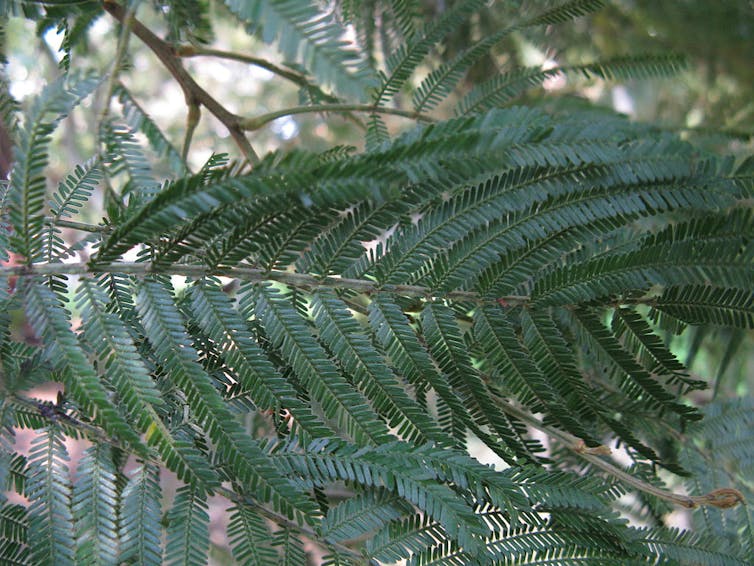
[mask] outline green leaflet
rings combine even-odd
[[[404,386],[391,371],[347,309],[346,305],[332,293],[318,292],[313,296],[313,317],[323,341],[342,362],[343,368],[350,375],[353,382],[372,403],[376,411],[383,415],[390,426],[396,430],[400,436],[412,442],[421,443],[431,440],[443,444],[444,438],[439,428],[425,412],[405,393]]]
[[[191,295],[194,309],[199,314],[198,323],[215,343],[228,364],[234,369],[234,373],[241,387],[246,390],[256,405],[262,409],[283,409],[290,411],[295,423],[312,438],[328,436],[334,432],[322,422],[298,396],[296,391],[279,373],[275,366],[268,360],[247,329],[239,312],[235,310],[218,285],[208,282],[199,282],[191,288]]]
[[[42,285],[32,284],[25,287],[25,303],[28,319],[37,334],[42,337],[52,350],[50,360],[60,371],[66,387],[66,393],[72,397],[82,410],[95,417],[97,422],[110,434],[130,444],[137,450],[141,449],[141,440],[110,399],[97,373],[78,342],[76,335],[71,330],[67,312],[62,306],[54,293]]]
[[[63,77],[48,85],[35,101],[23,127],[19,132],[19,142],[14,149],[14,162],[8,190],[9,219],[13,229],[10,240],[11,249],[25,258],[26,263],[39,259],[40,249],[43,241],[40,237],[44,220],[43,211],[46,188],[44,170],[48,162],[48,148],[52,134],[59,123],[79,102],[90,94],[100,84],[100,79],[92,76],[76,77]]]

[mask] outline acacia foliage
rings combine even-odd
[[[726,508],[741,502],[752,460],[743,407],[715,405],[708,425],[687,394],[705,387],[668,348],[665,336],[693,324],[752,329],[754,229],[751,212],[753,162],[702,153],[675,135],[595,109],[549,113],[534,105],[511,105],[510,101],[553,74],[572,73],[609,78],[660,76],[676,72],[682,61],[670,53],[552,69],[509,69],[476,86],[463,83],[471,66],[509,35],[568,21],[599,8],[601,2],[578,0],[544,8],[535,3],[507,28],[444,60],[438,47],[449,33],[473,19],[485,2],[457,2],[434,20],[423,21],[413,1],[342,3],[334,13],[295,0],[224,3],[239,25],[279,48],[288,65],[261,63],[299,86],[310,110],[364,113],[365,149],[280,150],[258,158],[241,142],[245,165],[216,154],[197,172],[189,170],[190,134],[179,152],[117,76],[129,67],[86,72],[86,32],[93,20],[113,16],[152,48],[198,104],[219,115],[177,68],[177,56],[211,40],[213,13],[203,1],[154,1],[168,43],[143,31],[140,3],[5,3],[2,19],[22,15],[64,35],[61,74],[21,110],[3,93],[4,126],[14,137],[14,167],[3,186],[0,252],[9,261],[0,278],[0,483],[29,503],[0,496],[0,561],[9,564],[203,564],[209,557],[208,497],[219,494],[232,502],[227,540],[237,561],[244,564],[304,564],[306,543],[318,544],[326,563],[493,564],[745,564],[753,546],[749,511],[704,511],[701,531],[668,529],[663,519],[670,502]],[[54,129],[92,92],[118,103],[98,115],[96,151],[52,190],[45,177]],[[714,492],[721,484],[709,447],[726,458],[739,491]],[[44,381],[61,382],[64,392],[55,404],[37,401],[29,391]],[[85,438],[93,442],[71,475],[66,438]],[[383,118],[395,112],[422,122],[391,136]],[[687,478],[690,497],[670,494],[662,470]],[[173,499],[165,502],[159,480],[166,468],[181,482]],[[28,453],[14,447],[14,430],[31,427],[37,435]],[[455,99],[455,117],[439,121],[424,113]],[[108,196],[101,223],[87,224],[100,191]],[[468,450],[479,442],[500,464],[482,465]],[[93,253],[86,263],[63,263],[88,245]],[[421,65],[434,67],[406,97]],[[158,177],[153,160],[168,164],[172,177]],[[735,446],[719,445],[716,431],[729,431]],[[62,227],[85,233],[72,243],[62,237]],[[607,447],[623,449],[624,462],[611,461]],[[552,437],[553,446],[543,446],[533,427]],[[18,332],[19,315],[28,323],[30,340]],[[346,25],[356,32],[355,43],[343,42]],[[394,106],[405,98],[415,113]]]

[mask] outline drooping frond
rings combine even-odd
[[[75,565],[75,540],[74,517],[71,507],[71,483],[68,466],[69,456],[63,441],[62,433],[55,426],[50,426],[37,436],[33,442],[28,461],[28,476],[26,493],[31,503],[29,510],[29,535],[32,563],[48,564]]]
[[[346,500],[330,509],[322,523],[322,533],[329,540],[338,542],[358,538],[383,527],[391,521],[396,520],[411,511],[411,507],[394,495],[387,492],[380,491],[374,492],[369,491]]]
[[[388,439],[387,428],[372,409],[364,396],[345,378],[313,336],[311,331],[290,300],[269,286],[257,290],[256,313],[263,325],[271,342],[282,354],[308,392],[312,399],[319,403],[324,414],[329,419],[334,420],[345,433],[358,442],[384,443]]]
[[[110,434],[127,442],[137,448],[141,446],[141,440],[111,400],[97,372],[79,343],[77,337],[71,329],[68,314],[54,293],[45,287],[38,285],[28,285],[25,290],[25,306],[29,322],[36,333],[55,352],[52,356],[66,387],[66,393],[88,414]]]
[[[233,508],[230,515],[228,533],[234,557],[240,562],[253,566],[264,566],[268,564],[278,563],[279,556],[272,543],[272,536],[264,518],[257,513],[252,506],[240,505]]]
[[[413,37],[409,44],[400,47],[388,57],[386,63],[388,74],[381,77],[381,83],[373,97],[375,106],[380,106],[386,104],[399,91],[435,45],[454,29],[461,25],[470,15],[478,10],[485,3],[480,0],[471,0],[457,4],[449,9],[434,22],[427,25],[419,38]]]
[[[653,302],[651,316],[655,319],[661,315],[669,315],[690,324],[710,324],[750,329],[754,327],[754,297],[750,290],[700,285],[678,285],[669,287]]]
[[[562,5],[552,8],[523,21],[514,24],[482,38],[473,45],[459,53],[454,59],[441,65],[430,73],[416,89],[413,95],[413,101],[414,109],[418,112],[423,112],[431,109],[447,98],[472,65],[485,55],[503,39],[515,31],[529,27],[562,23],[582,16],[598,9],[604,4],[603,0],[573,0]]]
[[[175,383],[185,394],[187,403],[215,445],[223,462],[242,483],[257,493],[262,500],[274,500],[276,509],[286,514],[304,516],[308,522],[316,511],[312,502],[289,482],[280,476],[279,472],[272,466],[256,443],[248,437],[215,388],[210,378],[198,362],[198,355],[192,346],[184,326],[180,313],[175,305],[169,289],[165,284],[157,281],[147,280],[140,286],[138,310],[146,329],[153,337],[153,346],[162,364],[175,375]]]
[[[117,471],[112,458],[110,447],[104,444],[93,446],[87,450],[78,465],[76,478],[73,484],[72,509],[76,524],[76,560],[81,563],[96,565],[105,565],[115,563],[118,555],[118,531],[117,518],[112,511],[118,507]]]
[[[121,520],[119,525],[120,551],[120,560],[133,562],[145,566],[155,566],[162,564],[161,521],[162,517],[161,508],[161,493],[158,481],[159,471],[155,465],[147,464],[142,464],[132,475],[122,492]]]
[[[159,156],[165,157],[172,170],[178,174],[185,174],[189,172],[185,160],[158,126],[135,99],[130,91],[123,85],[119,83],[114,87],[114,94],[117,98],[122,108],[122,114],[127,124],[131,130],[143,133],[151,146]]]
[[[225,358],[226,362],[232,370],[242,392],[246,395],[262,410],[284,410],[289,411],[295,423],[312,438],[328,436],[334,432],[302,402],[297,392],[283,377],[275,366],[270,362],[252,336],[241,315],[233,306],[217,284],[204,281],[195,284],[191,289],[192,303],[196,312],[202,314],[197,321]]]
[[[484,419],[482,422],[501,438],[513,454],[523,458],[531,457],[533,451],[538,449],[536,442],[531,442],[523,438],[521,426],[496,407],[489,390],[478,370],[472,366],[472,361],[451,310],[443,305],[429,303],[422,312],[422,329],[433,357],[440,369],[447,375],[450,382],[465,405],[473,409],[475,413]]]
[[[301,62],[320,82],[332,86],[336,92],[358,99],[364,98],[368,89],[374,85],[374,77],[360,53],[355,48],[345,49],[344,30],[332,15],[321,10],[317,5],[289,0],[256,0],[249,2],[242,0],[225,0],[225,4],[239,18],[257,29],[266,43],[275,43],[285,58],[295,62]]]
[[[323,341],[338,359],[342,361],[343,368],[352,378],[354,385],[363,391],[377,412],[383,415],[388,424],[404,438],[412,442],[423,443],[431,440],[439,443],[443,443],[443,435],[431,418],[406,393],[403,385],[389,369],[373,345],[348,310],[346,305],[333,294],[318,291],[313,297],[313,318]]]
[[[43,241],[41,235],[43,228],[46,185],[44,170],[48,162],[48,148],[52,134],[58,124],[78,103],[95,89],[100,81],[95,77],[79,77],[63,78],[49,84],[36,100],[19,133],[19,142],[14,149],[14,165],[12,170],[8,192],[9,218],[13,231],[10,238],[10,245],[13,250],[24,258],[27,263],[38,260]]]
[[[494,77],[472,89],[456,106],[456,115],[464,115],[481,112],[506,104],[524,92],[536,86],[541,86],[545,80],[562,75],[580,75],[588,78],[595,77],[608,80],[617,80],[659,78],[675,75],[685,67],[685,59],[676,55],[651,55],[647,56],[634,56],[582,65],[555,67],[547,69],[537,68],[522,68]]]
[[[0,61],[17,61],[4,46],[25,28],[5,20],[19,15],[32,21],[45,49],[59,32],[62,76],[29,101],[13,101],[15,75],[0,65],[0,166],[5,178],[10,152],[16,163],[0,189],[0,564],[204,564],[222,552],[243,564],[498,564],[715,566],[746,563],[754,549],[754,518],[743,502],[752,499],[752,403],[723,401],[736,352],[754,327],[754,217],[754,158],[716,156],[719,140],[697,145],[697,134],[633,121],[584,101],[501,107],[551,77],[621,80],[671,76],[683,67],[683,58],[669,53],[571,64],[563,51],[555,68],[517,68],[531,46],[552,57],[540,40],[565,38],[551,28],[597,10],[603,0],[484,2],[228,0],[215,7],[205,0],[126,2],[0,1]],[[225,106],[223,90],[200,73],[219,57],[273,71],[235,110]],[[168,73],[190,108],[186,131],[151,103],[152,63]],[[75,110],[63,160],[51,136],[63,117],[102,83],[99,94]],[[204,156],[218,119],[240,151]],[[102,42],[106,77],[76,74]],[[262,127],[277,116],[301,133],[297,139],[268,134]],[[687,531],[670,528],[673,505],[689,509]],[[720,368],[716,378],[703,363],[687,369],[699,351]],[[284,61],[271,61],[256,39],[277,47]],[[276,109],[300,88],[298,107]],[[716,381],[712,400],[694,391]],[[81,456],[69,470],[67,449]],[[280,78],[296,86],[277,91]],[[223,504],[229,520],[215,520]],[[748,151],[740,136],[734,151]]]
[[[207,563],[209,550],[209,518],[206,494],[199,490],[190,486],[185,486],[178,489],[173,505],[168,514],[167,540],[165,550],[164,563],[170,565],[193,564],[202,564]]]

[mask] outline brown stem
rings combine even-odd
[[[676,493],[657,487],[634,476],[600,457],[609,453],[609,448],[602,446],[595,448],[587,448],[582,440],[570,434],[547,425],[526,411],[501,398],[496,398],[496,402],[503,411],[551,437],[582,458],[616,478],[640,491],[689,509],[701,506],[712,506],[720,508],[729,508],[745,502],[743,494],[738,490],[731,488],[716,489],[705,495],[697,496],[690,496]]]
[[[199,85],[184,68],[173,47],[168,43],[161,39],[134,17],[130,17],[131,31],[148,46],[179,84],[183,92],[189,107],[202,105],[226,127],[246,158],[252,163],[257,163],[259,159],[240,126],[240,117],[229,111]],[[117,20],[124,24],[128,18],[126,9],[113,0],[103,0],[103,8]]]

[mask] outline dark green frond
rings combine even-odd
[[[112,564],[117,561],[119,540],[117,518],[114,512],[120,502],[117,484],[117,472],[112,457],[110,447],[104,444],[97,444],[86,450],[78,465],[76,479],[73,484],[72,509],[76,523],[76,562],[100,566]]]
[[[411,512],[412,508],[399,498],[392,494],[383,491],[369,492],[354,496],[331,508],[322,522],[321,529],[323,536],[328,540],[338,542],[362,537],[383,527],[390,522],[398,519]]]
[[[450,408],[454,417],[463,424],[462,436],[455,438],[455,443],[463,443],[465,439],[466,427],[504,458],[510,457],[509,453],[499,447],[499,443],[486,432],[472,419],[469,410],[458,396],[445,375],[437,369],[426,348],[422,343],[399,306],[386,293],[374,296],[369,308],[369,321],[378,340],[385,349],[393,365],[412,386],[419,390],[430,388],[437,394],[440,400]]]
[[[582,65],[555,67],[547,69],[537,68],[528,68],[518,69],[492,78],[476,87],[459,102],[456,108],[456,115],[464,115],[481,112],[504,105],[533,87],[541,86],[545,80],[562,75],[581,75],[587,78],[595,77],[608,80],[645,79],[672,76],[684,69],[686,65],[685,59],[677,55],[652,55],[648,56],[634,56]]]
[[[115,438],[121,439],[138,449],[141,445],[140,438],[113,403],[97,372],[81,347],[76,336],[71,329],[67,311],[63,307],[55,294],[44,286],[31,284],[25,288],[25,306],[30,325],[48,348],[50,362],[59,369],[66,388],[66,394],[110,434]]]
[[[43,228],[46,185],[44,170],[48,162],[48,148],[52,134],[58,124],[80,101],[91,93],[99,85],[100,79],[89,77],[80,77],[62,78],[48,85],[39,97],[35,99],[31,110],[18,134],[19,140],[14,149],[14,165],[11,173],[8,193],[9,219],[13,229],[10,240],[10,244],[13,250],[24,258],[26,263],[30,263],[38,258],[43,240],[40,236]]]
[[[320,445],[316,450],[311,446],[306,454],[301,455],[290,452],[277,453],[294,469],[321,482],[329,483],[338,480],[349,481],[369,487],[383,487],[396,493],[421,509],[438,522],[448,534],[472,551],[479,545],[479,538],[487,534],[487,528],[462,497],[436,479],[448,477],[463,479],[461,468],[456,468],[455,463],[444,451],[433,460],[430,449],[419,449],[416,454],[411,454],[415,449],[405,445],[392,443],[376,449],[356,449],[347,445],[332,443]],[[409,462],[412,455],[425,462],[425,467],[402,466],[397,469],[390,461]],[[483,489],[485,484],[470,480],[460,488]],[[478,468],[492,470],[476,464]],[[466,457],[465,462],[474,462]],[[449,467],[446,473],[443,466]]]
[[[423,443],[430,440],[442,444],[443,436],[435,423],[405,392],[403,385],[389,369],[367,335],[349,312],[346,305],[332,293],[319,291],[314,294],[312,306],[313,318],[322,340],[333,353],[341,366],[350,377],[353,384],[363,392],[377,412],[383,415],[388,425],[402,437],[411,442]]]
[[[188,564],[206,564],[208,560],[209,548],[209,518],[206,494],[196,488],[185,486],[177,490],[173,505],[167,515],[167,538],[165,550],[164,563],[173,566]]]
[[[538,449],[537,444],[523,437],[521,425],[513,421],[494,404],[493,397],[482,377],[473,365],[452,312],[449,308],[435,303],[428,303],[423,310],[421,317],[422,329],[433,357],[440,369],[444,373],[464,404],[483,419],[480,423],[490,427],[492,431],[500,437],[514,455],[525,458],[533,458],[532,453]]]
[[[373,73],[366,64],[361,53],[353,47],[347,49],[343,39],[344,29],[332,15],[320,9],[317,5],[289,0],[255,0],[251,2],[239,0],[225,0],[225,4],[240,19],[251,24],[252,28],[258,30],[266,43],[276,43],[278,48],[286,59],[303,63],[320,82],[330,85],[339,93],[357,99],[363,99],[375,82]]]
[[[63,437],[58,427],[51,426],[41,431],[33,441],[28,459],[28,475],[26,494],[31,503],[29,510],[29,540],[34,542],[30,546],[32,563],[42,565],[66,566],[75,564],[75,538],[74,517],[71,507],[71,485],[68,466],[69,456],[63,441]]]
[[[267,358],[252,336],[238,311],[234,309],[230,301],[218,285],[202,280],[191,287],[191,296],[198,323],[213,341],[238,381],[241,390],[262,410],[287,410],[293,416],[294,422],[313,438],[330,436],[333,432],[298,396],[296,391]]]
[[[185,393],[187,402],[198,422],[203,426],[214,444],[223,463],[231,470],[236,478],[254,492],[262,501],[271,501],[276,509],[288,515],[301,517],[310,522],[316,509],[313,503],[304,495],[298,492],[295,486],[280,476],[279,472],[271,465],[257,444],[245,432],[215,388],[210,378],[198,362],[198,354],[192,346],[180,314],[173,301],[171,290],[160,282],[147,280],[139,288],[137,308],[147,331],[151,334],[153,346],[162,363],[174,376],[174,383]]]
[[[493,34],[484,37],[467,49],[461,52],[452,60],[443,64],[431,72],[416,89],[413,95],[413,101],[414,109],[418,112],[423,112],[431,109],[446,99],[471,66],[486,54],[503,39],[515,31],[535,26],[559,24],[582,16],[598,9],[604,4],[603,0],[573,0],[562,5],[550,9],[529,19],[500,30]]]
[[[250,566],[264,566],[278,563],[279,557],[277,552],[273,545],[272,535],[265,520],[252,506],[244,505],[239,505],[230,510],[230,516],[228,530],[228,534],[234,557],[242,564]]]
[[[650,316],[656,321],[660,315],[669,315],[690,324],[710,324],[749,329],[754,328],[754,294],[747,289],[723,288],[701,285],[669,286],[652,304],[652,309]]]
[[[404,44],[388,57],[386,63],[388,75],[382,77],[381,84],[373,97],[375,106],[385,105],[399,91],[410,78],[415,70],[424,60],[429,53],[446,35],[459,26],[472,14],[481,8],[485,2],[479,0],[469,0],[455,5],[444,13],[434,22],[426,26],[420,38],[411,37],[412,41],[408,44]]]
[[[30,563],[30,549],[28,545],[28,538],[29,520],[27,508],[19,504],[11,504],[7,502],[0,503],[0,561],[9,566],[23,566]]]
[[[581,326],[583,332],[582,336],[588,341],[590,349],[605,363],[609,364],[618,377],[621,387],[625,389],[628,394],[644,400],[647,406],[664,407],[687,419],[697,419],[701,417],[697,410],[691,407],[677,402],[677,396],[672,392],[655,376],[642,367],[631,354],[603,324],[592,310],[582,309],[575,312],[575,318]]]
[[[314,337],[305,320],[301,318],[291,302],[271,287],[258,288],[256,300],[256,314],[262,322],[273,345],[280,350],[287,363],[291,366],[313,400],[319,404],[326,417],[334,421],[351,437],[358,442],[385,443],[389,438],[387,427],[375,413],[364,396],[344,377]]]
[[[173,145],[159,127],[139,104],[125,86],[119,83],[115,87],[114,92],[122,108],[122,114],[127,124],[132,131],[142,132],[158,155],[166,157],[171,169],[178,174],[188,174],[188,167],[180,153]]]
[[[132,475],[122,492],[122,507],[119,529],[120,545],[120,560],[144,566],[158,566],[162,564],[161,521],[162,517],[161,506],[161,492],[159,484],[159,469],[153,464],[142,464]]]

